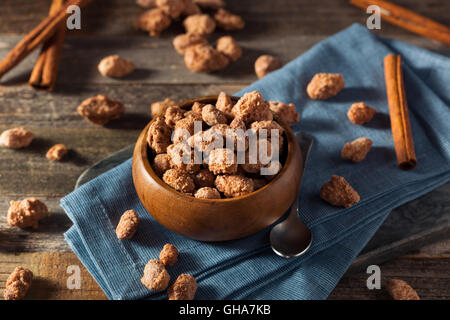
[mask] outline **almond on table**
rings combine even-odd
[[[229,64],[229,59],[223,54],[208,44],[199,44],[188,47],[185,52],[184,59],[186,66],[191,70],[195,72],[211,72],[223,69]]]
[[[281,68],[282,64],[281,60],[273,56],[269,55],[263,55],[259,57],[258,57],[254,65],[255,72],[258,78],[262,78],[271,72]]]
[[[215,13],[214,18],[218,27],[224,30],[229,31],[237,30],[242,29],[245,27],[245,23],[243,19],[239,16],[230,12],[230,11],[221,8]]]
[[[173,19],[175,19],[179,17],[184,10],[185,9],[185,5],[184,0],[156,0],[156,6],[160,8],[165,14]]]
[[[7,279],[4,292],[4,300],[19,300],[24,298],[30,287],[32,283],[33,273],[28,269],[21,267],[23,266],[17,266]]]
[[[353,103],[349,109],[347,113],[347,115],[350,121],[355,124],[361,125],[371,121],[371,120],[376,113],[376,110],[368,106],[363,102],[359,102],[357,103]]]
[[[188,34],[193,34],[201,36],[205,36],[214,32],[216,25],[215,21],[207,14],[195,14],[189,16],[184,20],[183,24]]]
[[[136,67],[130,60],[123,58],[118,55],[112,55],[106,57],[101,60],[98,66],[98,70],[102,76],[107,77],[116,78],[120,78],[125,76],[129,74],[134,71]]]
[[[23,200],[17,201],[10,201],[10,206],[7,213],[7,221],[10,226],[15,226],[21,228],[33,227],[32,228],[37,230],[40,220],[48,216],[49,212],[47,206],[42,202],[36,198],[32,197]]]
[[[173,39],[173,45],[177,52],[184,55],[187,49],[188,48],[194,45],[199,44],[207,45],[208,41],[203,37],[199,35],[187,33],[183,34],[181,34],[177,36]]]
[[[32,141],[34,137],[33,132],[29,131],[22,127],[17,127],[19,128],[14,128],[3,131],[0,137],[0,145],[9,148],[14,149],[18,149],[23,148],[29,146]]]
[[[220,52],[224,54],[226,56],[232,61],[236,61],[240,58],[242,54],[242,50],[240,46],[239,46],[234,38],[230,36],[224,36],[220,38],[217,41],[216,49]]]
[[[87,99],[82,102],[77,108],[78,113],[82,116],[87,120],[94,124],[100,125],[104,125],[110,121],[119,118],[123,115],[125,111],[125,107],[123,103],[117,100],[109,98],[101,94]]]
[[[325,100],[334,96],[335,96],[344,88],[345,84],[342,74],[319,73],[313,77],[311,81],[308,85],[306,90],[311,99]]]
[[[330,181],[325,183],[322,187],[320,191],[320,197],[329,203],[334,206],[349,208],[354,204],[360,201],[360,196],[350,185],[344,178],[336,175],[332,175]]]
[[[167,108],[171,107],[176,106],[176,103],[169,98],[167,98],[162,101],[153,102],[151,105],[150,110],[151,108],[151,114],[152,118],[155,118],[159,116],[164,116],[167,109]]]
[[[394,300],[420,300],[420,298],[415,290],[406,282],[402,280],[396,279],[390,279],[387,284],[387,290]]]
[[[46,154],[46,158],[50,160],[56,161],[60,161],[68,152],[68,148],[63,144],[56,144],[50,148]]]
[[[359,162],[363,160],[366,156],[370,149],[373,143],[373,141],[368,138],[364,137],[360,137],[351,142],[346,143],[342,149],[341,154],[342,158],[350,160],[354,162]]]
[[[155,37],[159,36],[161,32],[170,26],[171,22],[170,17],[165,14],[164,11],[159,8],[155,8],[144,12],[139,17],[136,22],[137,29],[148,32],[150,36]]]

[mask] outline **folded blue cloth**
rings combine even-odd
[[[260,91],[265,99],[294,103],[301,114],[301,120],[293,128],[313,135],[315,141],[303,180],[300,198],[300,217],[313,231],[313,244],[305,255],[297,258],[285,259],[273,254],[268,243],[269,228],[244,239],[218,243],[201,242],[188,239],[163,228],[143,208],[134,190],[131,174],[131,159],[79,188],[61,200],[61,204],[74,225],[64,234],[67,242],[110,299],[166,298],[165,292],[150,292],[139,282],[148,259],[156,258],[165,242],[174,244],[180,251],[179,263],[168,270],[174,280],[181,273],[189,273],[196,277],[198,284],[196,299],[323,299],[327,297],[356,256],[373,235],[393,208],[420,196],[450,180],[450,143],[449,138],[450,106],[450,59],[401,42],[378,38],[360,25],[356,24],[320,43],[279,70],[270,74],[237,94],[255,90]],[[383,57],[390,53],[402,54],[404,64],[404,75],[418,164],[412,171],[403,171],[398,168],[390,129],[383,68]],[[333,174],[344,176],[362,197],[359,203],[347,209],[333,207],[319,198],[319,189]],[[347,85],[338,96],[325,101],[310,100],[305,91],[306,85],[317,72],[341,73]],[[343,144],[361,136],[369,137],[374,143],[366,159],[359,164],[341,160],[340,153]],[[117,240],[114,230],[122,213],[128,209],[134,209],[142,222],[133,240]],[[364,101],[379,112],[370,123],[360,126],[350,123],[346,115],[350,103]]]

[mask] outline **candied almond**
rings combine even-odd
[[[188,174],[176,169],[169,169],[164,173],[163,177],[163,181],[174,189],[183,193],[191,193],[193,192],[195,188],[195,184],[193,180]]]
[[[202,118],[204,122],[210,126],[213,126],[217,124],[226,124],[228,120],[225,114],[214,106],[210,104],[208,104],[202,108]]]
[[[166,123],[163,117],[157,117],[151,124],[148,131],[147,138],[147,142],[150,147],[155,154],[166,153],[167,148],[171,143],[171,135],[172,131],[170,127]]]
[[[322,187],[320,191],[320,197],[324,200],[333,205],[347,208],[360,201],[360,196],[350,185],[344,178],[336,175],[332,175],[330,181],[325,183]]]
[[[139,224],[139,218],[135,211],[133,210],[126,210],[122,215],[118,224],[116,228],[116,234],[118,239],[131,239],[134,235],[138,228]]]
[[[3,131],[0,137],[0,144],[8,148],[16,149],[23,148],[29,146],[34,137],[33,132],[29,131],[22,127],[17,127],[19,128],[14,128]]]
[[[124,114],[125,110],[123,103],[117,100],[111,99],[101,94],[85,99],[77,108],[78,113],[86,119],[92,123],[99,125],[104,125],[110,121],[119,118]]]
[[[123,58],[118,55],[112,55],[106,57],[101,60],[98,66],[98,70],[102,76],[106,77],[119,78],[131,73],[135,70],[135,66],[130,60]]]
[[[344,88],[345,84],[342,74],[319,73],[314,76],[310,82],[307,87],[307,92],[310,98],[314,99],[325,100],[334,96],[335,96]]]
[[[152,259],[154,260],[149,260],[144,269],[144,273],[141,279],[141,283],[150,290],[157,291],[165,290],[168,286],[170,280],[170,276],[162,263],[156,259]]]
[[[194,195],[196,198],[205,199],[219,199],[221,198],[220,194],[217,190],[216,188],[206,187],[202,187],[196,191]]]
[[[202,8],[207,9],[217,9],[221,8],[225,6],[225,4],[224,0],[193,0],[194,2],[195,3]]]
[[[7,279],[4,292],[4,300],[19,300],[24,298],[30,287],[32,283],[33,273],[28,269],[21,267],[23,266],[17,266]]]
[[[136,26],[141,30],[149,32],[149,35],[154,37],[159,35],[162,31],[169,27],[171,20],[164,12],[164,11],[159,8],[155,8],[147,11],[141,14],[136,22]]]
[[[214,20],[207,14],[196,14],[188,16],[184,21],[183,24],[186,30],[186,33],[190,34],[194,34],[198,35],[203,36],[210,34],[215,30],[216,24]]]
[[[165,116],[165,121],[167,125],[171,128],[174,128],[177,121],[181,120],[183,118],[186,111],[177,106],[170,106],[166,109]]]
[[[298,122],[300,118],[300,114],[296,112],[296,109],[294,104],[288,104],[281,102],[269,101],[269,105],[270,109],[273,113],[276,121],[283,123],[289,126],[293,125]]]
[[[232,112],[236,118],[240,118],[247,124],[257,121],[263,120],[267,119],[267,115],[271,113],[268,103],[265,101],[260,93],[256,91],[252,91],[244,94],[237,102],[232,108]]]
[[[236,61],[237,60],[241,57],[242,53],[242,49],[241,48],[237,43],[235,39],[230,36],[224,36],[220,38],[217,41],[216,49],[220,52],[222,53],[232,61]]]
[[[191,174],[198,172],[200,169],[200,164],[196,163],[195,155],[194,152],[188,144],[182,143],[174,143],[167,148],[167,153],[169,156],[171,168],[176,169]]]
[[[151,8],[156,6],[156,0],[136,0],[136,4],[143,8]]]
[[[207,40],[201,36],[200,35],[185,33],[187,34],[181,34],[177,36],[173,39],[173,45],[177,52],[181,54],[185,54],[186,50],[191,46],[199,44],[204,44],[204,45],[208,44]]]
[[[221,111],[229,118],[234,118],[234,116],[232,113],[232,108],[234,104],[231,99],[226,93],[222,91],[222,92],[219,93],[216,103],[216,108]]]
[[[184,9],[182,13],[182,15],[188,16],[201,13],[201,9],[200,8],[194,1],[195,0],[184,0]]]
[[[49,149],[46,154],[46,158],[50,160],[57,161],[61,160],[68,152],[68,148],[63,144],[56,144]]]
[[[174,245],[170,244],[165,244],[159,255],[160,261],[163,264],[167,267],[172,266],[178,261],[178,250]]]
[[[273,56],[269,55],[263,55],[259,57],[258,57],[254,64],[255,72],[258,78],[262,78],[271,72],[281,68],[282,66],[281,60]]]
[[[200,171],[196,173],[194,177],[194,181],[197,187],[199,188],[210,187],[214,187],[215,176],[214,175],[209,169],[201,169]]]
[[[176,103],[169,98],[167,98],[161,101],[153,102],[151,105],[151,114],[152,118],[154,118],[160,116],[164,116],[166,111],[168,107],[175,107],[176,105]]]
[[[406,282],[402,280],[396,279],[390,279],[387,284],[386,286],[387,290],[394,300],[420,300],[420,298],[415,290]]]
[[[215,184],[216,188],[221,192],[227,197],[236,197],[244,195],[250,193],[254,191],[254,184],[252,179],[241,175],[220,175],[216,177]]]
[[[165,153],[161,153],[163,154],[158,154],[154,157],[153,161],[152,166],[155,172],[160,176],[161,176],[165,173],[164,172],[170,169],[170,157]]]
[[[357,103],[353,103],[349,109],[347,113],[347,115],[350,121],[355,124],[361,125],[368,122],[372,119],[376,112],[376,110],[368,106],[363,102],[359,102]]]
[[[359,162],[363,160],[366,156],[370,149],[373,143],[371,139],[364,137],[360,137],[350,142],[346,143],[342,149],[341,154],[342,158],[350,160],[354,162]]]
[[[10,206],[7,213],[7,221],[10,226],[15,226],[20,228],[24,228],[31,227],[34,229],[38,228],[38,221],[48,216],[49,212],[47,207],[44,203],[37,199],[33,197],[18,201],[10,201]]]
[[[178,18],[185,8],[185,5],[183,0],[156,0],[156,6],[160,8],[166,15],[174,19]]]
[[[194,277],[188,274],[181,274],[176,280],[169,288],[167,292],[168,294],[169,300],[193,300],[197,289],[197,283]]]
[[[236,156],[232,150],[225,148],[220,149],[215,149],[210,152],[208,161],[208,169],[216,175],[221,174],[232,174],[236,172],[238,166]]]
[[[245,27],[245,23],[243,19],[238,15],[232,13],[222,8],[221,8],[215,13],[214,18],[217,24],[217,26],[224,30],[229,31],[237,30],[242,29]]]
[[[228,65],[229,59],[224,55],[211,46],[207,44],[199,44],[188,47],[185,52],[184,59],[186,66],[191,70],[195,72],[211,72],[223,69]]]

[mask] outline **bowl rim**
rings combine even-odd
[[[142,158],[143,165],[147,174],[163,188],[178,197],[191,201],[197,201],[205,203],[209,203],[220,202],[220,203],[233,202],[246,199],[252,197],[268,188],[283,176],[289,165],[293,160],[293,148],[292,143],[295,143],[295,136],[291,128],[285,124],[279,123],[285,131],[287,138],[288,150],[284,166],[274,179],[270,180],[266,185],[250,193],[240,196],[231,198],[209,199],[196,198],[194,195],[190,195],[177,191],[165,183],[156,173],[153,169],[147,155],[148,144],[147,143],[147,134],[150,126],[156,118],[150,119],[150,121],[142,131],[137,140],[145,140],[141,145],[141,149],[139,153]],[[184,110],[187,106],[191,106],[194,102],[207,103],[212,100],[217,100],[218,95],[213,95],[209,96],[204,96],[192,99],[185,100],[177,105]],[[235,102],[240,99],[240,97],[232,96],[228,96]]]

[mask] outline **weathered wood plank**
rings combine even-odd
[[[393,260],[380,266],[381,272],[381,284],[382,288],[379,290],[371,290],[367,289],[366,282],[369,274],[364,273],[360,273],[353,275],[348,275],[344,276],[329,297],[329,299],[353,299],[362,300],[391,299],[388,294],[385,288],[385,283],[391,278],[401,279],[407,281],[418,293],[422,299],[439,299],[446,300],[450,299],[450,276],[448,271],[450,268],[450,258],[420,259],[422,258],[412,259],[408,257]]]
[[[106,297],[100,288],[78,259],[73,253],[47,252],[41,253],[22,253],[18,254],[4,253],[0,253],[0,290],[3,292],[8,275],[13,271],[15,267],[20,265],[30,269],[34,275],[32,285],[25,299],[35,299],[82,300],[80,299],[95,300],[106,299]],[[73,273],[69,268],[69,274],[67,268],[70,266],[78,266],[80,270],[81,289],[69,289],[66,282]]]

